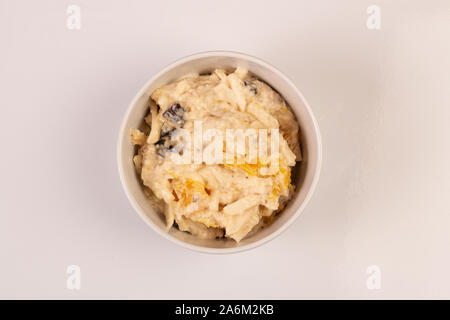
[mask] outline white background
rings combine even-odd
[[[450,1],[356,1],[80,1],[2,1],[0,7],[0,128],[2,143],[0,162],[0,298],[383,298],[450,298],[450,126]],[[116,144],[119,125],[128,104],[145,81],[167,64],[188,54],[215,49],[234,50],[252,54],[274,64],[294,80],[309,102],[318,120],[323,138],[324,161],[319,185],[310,204],[293,226],[277,239],[252,251],[226,256],[205,255],[180,248],[159,236],[143,223],[127,201],[119,181],[116,160]],[[72,264],[81,266],[81,291],[66,289],[66,267]],[[66,10],[69,3],[81,6],[81,30],[66,29]],[[381,269],[381,290],[369,290],[366,286],[366,267],[377,264]],[[369,30],[366,26],[367,8],[371,3],[381,7],[381,30]]]

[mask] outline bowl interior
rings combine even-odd
[[[318,171],[320,164],[320,139],[315,121],[303,97],[291,82],[275,68],[255,58],[241,54],[220,52],[215,54],[211,53],[200,54],[185,58],[174,63],[149,80],[137,95],[131,104],[125,118],[120,132],[118,153],[122,182],[132,204],[143,219],[160,233],[180,244],[198,250],[210,252],[226,252],[228,248],[237,251],[256,246],[274,237],[290,225],[303,208],[310,196],[317,179]],[[300,126],[300,139],[303,161],[295,167],[293,184],[297,187],[292,199],[274,222],[238,243],[229,239],[201,239],[172,227],[167,233],[164,215],[155,211],[143,191],[139,177],[136,173],[132,159],[135,151],[129,140],[128,129],[140,127],[147,110],[149,96],[156,88],[175,80],[188,73],[196,72],[201,73],[213,71],[216,67],[232,71],[238,66],[246,68],[254,75],[268,84],[284,98],[294,113]]]

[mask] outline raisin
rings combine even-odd
[[[176,126],[181,126],[185,123],[184,117],[185,109],[182,107],[177,103],[175,103],[165,111],[163,113],[163,117],[169,121],[171,123]]]
[[[248,89],[256,95],[258,94],[258,91],[255,84],[250,82],[248,82],[244,80],[244,85],[250,88]]]
[[[172,135],[175,129],[171,128],[168,132],[163,135],[161,135],[160,139],[154,144],[158,155],[163,158],[165,158],[167,153],[167,152],[171,152],[180,154],[182,151],[183,146],[182,143],[172,140]]]
[[[167,147],[168,144],[169,145],[172,132],[173,132],[174,128],[170,127],[167,123],[163,123],[160,133],[160,138],[155,144],[156,148]]]

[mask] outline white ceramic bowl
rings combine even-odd
[[[133,207],[144,221],[153,229],[164,237],[184,247],[198,251],[209,253],[233,253],[250,249],[261,245],[276,237],[289,227],[304,209],[312,195],[318,181],[321,164],[322,149],[319,128],[311,110],[302,94],[288,78],[273,66],[255,57],[240,53],[225,51],[212,51],[195,54],[181,59],[171,64],[152,77],[135,96],[126,112],[120,129],[117,150],[119,173],[126,194]],[[239,66],[243,67],[278,91],[290,106],[299,122],[301,133],[301,145],[304,161],[296,167],[294,182],[296,186],[296,191],[292,199],[278,217],[275,222],[238,243],[230,239],[217,239],[211,240],[199,239],[185,232],[180,231],[173,227],[167,232],[165,226],[165,218],[154,210],[143,192],[140,182],[140,178],[136,173],[132,159],[134,154],[134,148],[129,141],[128,129],[139,127],[147,110],[149,96],[155,89],[176,79],[188,73],[195,72],[201,73],[220,68],[232,71]]]

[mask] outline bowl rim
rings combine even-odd
[[[229,254],[247,251],[258,247],[274,239],[288,229],[304,210],[312,197],[319,181],[322,163],[322,143],[320,130],[316,119],[307,101],[304,96],[291,79],[278,69],[269,63],[261,59],[251,55],[235,51],[221,50],[212,50],[192,54],[178,59],[167,65],[147,80],[131,101],[122,118],[117,143],[117,160],[118,168],[121,184],[130,203],[142,220],[161,236],[180,246],[197,252],[213,254]],[[176,238],[160,228],[149,218],[139,205],[129,189],[126,182],[122,158],[122,147],[123,137],[126,131],[126,123],[138,100],[145,92],[148,87],[158,78],[170,70],[180,65],[200,58],[211,57],[213,56],[237,58],[250,61],[263,66],[279,76],[292,88],[302,101],[311,119],[312,124],[315,131],[315,137],[317,145],[317,163],[311,184],[307,193],[300,205],[289,219],[277,229],[267,236],[254,242],[241,246],[229,248],[211,248],[185,242]]]

